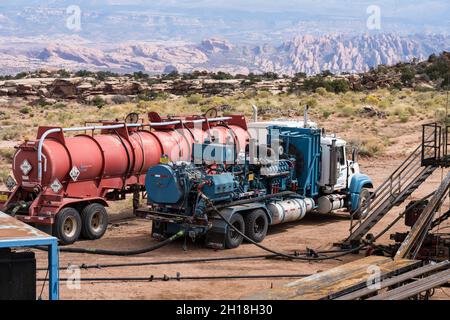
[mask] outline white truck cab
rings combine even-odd
[[[359,166],[355,159],[349,160],[347,159],[346,148],[346,141],[342,139],[338,138],[334,135],[321,136],[321,148],[322,152],[321,157],[321,172],[320,179],[318,183],[323,190],[324,193],[331,193],[335,191],[340,191],[349,188],[352,176],[360,172]]]

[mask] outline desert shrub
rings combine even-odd
[[[322,111],[322,116],[324,119],[328,119],[331,115],[332,113],[333,112],[327,109],[326,109]]]
[[[98,96],[95,96],[92,100],[92,104],[98,108],[99,109],[100,109],[106,105],[106,101],[101,97],[97,95]]]
[[[377,96],[371,95],[369,95],[365,97],[364,102],[370,105],[374,106],[378,106],[378,105],[380,102],[379,98],[375,97]]]
[[[52,108],[57,109],[63,109],[67,107],[67,105],[63,103],[60,102],[55,104],[52,106]]]
[[[30,107],[26,106],[24,107],[22,107],[19,111],[20,113],[25,114],[30,114],[32,110]]]
[[[360,156],[367,157],[372,157],[382,155],[384,151],[384,146],[382,142],[376,139],[366,139],[364,140],[351,142],[350,144],[355,146],[358,148],[358,152]]]
[[[431,80],[445,79],[446,75],[450,73],[450,63],[447,58],[443,55],[440,56],[435,58],[431,60],[432,63],[425,69],[425,73],[428,75]]]
[[[337,102],[339,103],[336,103],[335,107],[338,109],[342,109],[346,107],[346,104],[342,102]]]
[[[315,92],[321,96],[325,96],[327,94],[327,90],[324,87],[320,87],[316,89]]]
[[[310,107],[314,107],[318,105],[318,103],[316,99],[314,98],[310,98],[306,100],[306,105],[308,105]]]
[[[439,108],[435,110],[435,117],[437,122],[444,124],[450,125],[450,120],[448,116],[447,117],[446,109],[442,108]]]
[[[199,104],[200,102],[203,98],[201,94],[192,94],[186,98],[187,103],[192,105],[195,104]]]
[[[379,100],[378,107],[381,109],[387,109],[391,104],[389,100],[388,99],[384,99],[380,101]]]
[[[409,114],[413,116],[416,115],[416,109],[414,107],[410,106],[409,105],[406,109],[406,110]]]
[[[400,121],[400,122],[405,123],[409,121],[410,115],[410,114],[406,112],[403,112],[399,114],[398,117]]]
[[[19,131],[17,127],[13,127],[9,128],[3,132],[1,137],[3,141],[4,140],[8,140],[6,141],[13,140],[17,140],[20,136],[20,135]]]
[[[342,108],[339,114],[339,116],[344,117],[350,117],[355,115],[356,114],[356,110],[353,108],[349,106],[346,106]]]
[[[5,111],[0,111],[0,120],[5,120],[10,119],[10,115]]]
[[[346,80],[342,79],[338,79],[330,82],[329,81],[329,85],[333,92],[338,93],[344,93],[350,90],[350,88],[349,84]]]
[[[410,67],[406,67],[406,66],[401,69],[401,81],[406,85],[410,85],[414,79],[415,75],[415,71]]]
[[[402,107],[396,107],[393,111],[392,113],[397,116],[400,116],[403,112],[404,114],[404,108]]]
[[[11,148],[0,148],[0,157],[4,158],[8,163],[11,163],[15,152],[15,149]]]
[[[0,171],[0,183],[1,183],[5,184],[7,179],[10,174],[10,169],[5,168],[1,168]]]

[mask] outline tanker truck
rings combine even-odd
[[[238,247],[243,241],[243,234],[255,242],[260,242],[265,238],[269,226],[301,220],[306,214],[328,214],[340,209],[353,213],[368,201],[373,183],[367,175],[360,173],[355,152],[350,160],[346,157],[346,142],[333,135],[328,135],[315,124],[308,121],[306,113],[304,122],[286,120],[249,123],[250,141],[243,153],[238,154],[233,146],[206,140],[201,144],[194,145],[194,163],[173,163],[166,160],[148,169],[145,186],[147,191],[147,207],[138,210],[138,215],[152,220],[152,237],[159,239],[165,239],[181,231],[193,239],[203,239],[208,247],[229,249]],[[358,217],[363,218],[365,211]]]
[[[102,121],[98,123],[90,123],[78,128],[39,127],[36,139],[32,141],[26,141],[16,147],[12,166],[13,176],[8,177],[6,185],[10,191],[0,193],[0,209],[20,220],[35,226],[58,237],[62,244],[71,244],[81,236],[87,239],[97,239],[103,236],[108,224],[107,201],[122,200],[129,194],[133,194],[133,207],[138,208],[140,195],[145,191],[144,183],[147,170],[151,167],[158,164],[162,155],[174,162],[181,161],[190,161],[193,143],[201,143],[206,139],[220,143],[233,142],[238,150],[243,150],[248,140],[246,119],[241,115],[232,115],[225,117],[217,117],[215,112],[208,112],[205,116],[175,117],[163,118],[156,113],[150,111],[147,123],[135,113],[128,115],[124,121]]]

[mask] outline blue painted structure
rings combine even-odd
[[[59,263],[58,242],[57,238],[50,236],[45,233],[2,212],[0,212],[0,248],[14,248],[23,247],[48,246],[49,287],[49,300],[59,300]]]
[[[351,207],[351,211],[355,211],[358,207],[359,201],[360,192],[362,188],[373,188],[373,184],[371,179],[366,175],[364,174],[359,173],[354,175],[353,175],[351,180],[349,189],[350,195]]]
[[[319,187],[317,183],[319,179],[320,169],[320,160],[321,152],[320,148],[321,130],[313,128],[290,128],[274,126],[269,129],[268,141],[282,139],[286,154],[289,153],[293,156],[296,156],[299,165],[298,169],[296,172],[298,183],[300,188],[299,192],[302,196],[313,198],[319,195]],[[301,160],[297,158],[299,156],[301,156]]]

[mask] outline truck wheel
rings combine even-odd
[[[81,214],[82,224],[81,235],[86,239],[93,240],[101,238],[105,234],[108,224],[108,215],[106,210],[104,206],[98,203],[93,203],[88,205],[83,209]]]
[[[238,233],[232,228],[229,225],[225,236],[225,248],[228,249],[236,248],[237,247],[241,244],[243,240],[243,236]],[[231,224],[243,233],[245,233],[245,225],[243,217],[239,214],[234,214],[229,221]]]
[[[78,238],[80,234],[81,230],[81,219],[80,215],[77,210],[71,207],[66,207],[61,210],[56,216],[55,221],[53,228],[53,235],[57,237],[60,241],[60,243],[65,245],[74,243]]]
[[[360,190],[359,201],[358,206],[356,210],[360,210],[358,209],[365,205],[366,205],[369,200],[371,194],[370,193],[369,189],[365,188],[363,188]],[[362,219],[366,218],[369,212],[369,208],[367,208],[362,212],[356,213],[354,216],[355,219]]]
[[[259,209],[253,211],[246,215],[244,219],[245,225],[245,229],[246,229],[245,233],[249,238],[258,243],[262,241],[265,237],[267,233],[268,227],[268,219],[266,214],[263,210]]]

